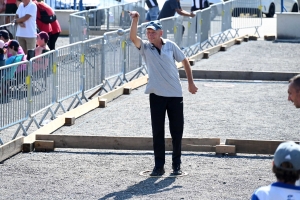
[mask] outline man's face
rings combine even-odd
[[[160,38],[162,35],[162,30],[154,30],[150,28],[149,27],[146,31],[146,33],[148,40],[152,43],[154,43],[161,40]]]
[[[300,90],[296,87],[295,87],[293,83],[291,83],[289,84],[288,93],[288,100],[294,103],[294,104],[296,108],[300,108]]]

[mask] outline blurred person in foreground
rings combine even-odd
[[[295,186],[295,182],[299,179],[300,171],[300,146],[294,142],[285,142],[280,144],[275,151],[273,164],[272,171],[275,175],[278,180],[270,185],[261,187],[256,190],[252,195],[251,200],[300,200],[300,186]]]
[[[36,22],[37,6],[30,0],[22,0],[22,3],[20,3],[16,13],[15,22],[18,25],[17,28],[16,36],[18,41],[22,47],[24,51],[25,53],[26,51],[26,54],[29,49],[35,49],[36,45],[36,33],[37,35],[36,28]]]
[[[181,175],[181,144],[184,124],[183,105],[183,94],[177,67],[174,61],[182,62],[185,70],[188,81],[188,89],[190,93],[195,94],[198,89],[194,83],[191,68],[188,60],[178,46],[173,42],[167,39],[162,38],[163,31],[162,26],[158,21],[151,21],[146,26],[146,33],[148,40],[143,40],[137,36],[137,27],[140,15],[135,11],[128,12],[132,19],[130,31],[130,38],[139,51],[145,61],[147,66],[149,79],[144,93],[149,94],[152,128],[155,165],[153,170],[150,176],[162,176],[165,172],[164,168],[165,160],[165,117],[167,112],[169,120],[170,133],[172,137],[173,152],[172,157],[172,166],[174,175]]]
[[[288,100],[292,102],[296,108],[300,108],[300,74],[297,75],[293,77],[289,80],[288,93]],[[296,185],[300,186],[300,181],[299,179],[296,183]]]

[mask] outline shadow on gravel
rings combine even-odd
[[[98,155],[142,155],[140,156],[147,155],[154,155],[153,152],[143,152],[139,151],[135,152],[134,151],[128,152],[95,152],[86,150],[85,152],[76,151],[72,150],[73,151],[63,150],[55,150],[53,153],[75,154]],[[204,153],[187,153],[183,152],[182,155],[183,156],[208,157],[225,158],[230,159],[234,158],[234,159],[238,158],[257,159],[266,159],[271,160],[273,159],[273,155],[252,155],[254,154],[247,155],[243,154],[243,155],[230,156],[226,155],[220,156],[221,155],[216,155],[212,153],[202,154]],[[166,152],[166,155],[172,155],[172,153],[170,152]]]
[[[163,179],[159,178],[151,178],[151,177],[134,185],[130,186],[125,190],[119,191],[120,192],[115,192],[108,194],[101,198],[99,198],[99,200],[103,200],[112,198],[117,199],[130,199],[134,197],[148,195],[169,191],[177,188],[181,188],[183,186],[176,186],[168,187],[174,183],[176,179],[177,178],[167,178]]]

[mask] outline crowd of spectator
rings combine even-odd
[[[55,44],[58,38],[61,31],[61,28],[59,23],[52,8],[45,3],[41,0],[0,0],[0,13],[15,14],[15,17],[13,21],[10,21],[10,17],[5,18],[5,22],[8,23],[13,22],[16,26],[16,38],[13,38],[12,34],[6,29],[0,30],[0,60],[6,60],[12,56],[9,46],[10,42],[13,41],[17,43],[18,48],[16,52],[18,54],[22,54],[24,55],[22,60],[26,60],[28,52],[34,52],[35,56],[39,55],[43,52],[55,49]],[[47,20],[45,23],[45,13],[50,16],[54,16],[53,20],[48,22]],[[27,57],[32,58],[32,55]]]
[[[16,38],[13,38],[13,36],[8,29],[2,28],[0,31],[0,67],[6,65],[23,61],[29,60],[33,57],[55,49],[55,44],[61,31],[60,25],[52,8],[41,0],[0,0],[0,12],[7,14],[15,14],[14,20],[9,16],[4,18],[5,23],[14,23],[16,27]],[[20,72],[26,71],[27,67],[26,64],[20,64],[12,67],[0,69],[0,97],[6,94],[8,83],[14,76]],[[34,64],[33,62],[33,71],[44,70],[49,64],[41,61],[39,57]]]

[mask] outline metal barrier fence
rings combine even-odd
[[[56,90],[57,97],[56,95],[56,100],[59,104],[54,112],[55,114],[60,106],[64,112],[66,111],[62,104],[63,101],[72,97],[75,97],[67,109],[70,110],[74,103],[75,103],[76,99],[82,104],[80,96],[82,92],[83,88],[83,71],[84,55],[82,49],[82,42],[78,42],[57,49],[56,58],[56,72],[57,80],[56,84],[57,92]]]
[[[14,23],[10,23],[8,24],[2,25],[0,26],[0,30],[7,30],[8,32],[9,34],[10,32],[10,37],[15,38],[16,38],[16,31],[17,25],[16,27]]]
[[[236,35],[238,35],[238,30],[244,28],[250,28],[254,27],[255,29],[255,33],[253,34],[258,34],[259,37],[258,29],[262,24],[262,5],[261,0],[253,0],[249,1],[239,0],[235,0],[233,1],[232,2],[232,28],[236,30]]]
[[[125,47],[122,46],[123,53],[122,53],[124,57],[123,60],[123,75],[124,73],[123,80],[124,80],[128,82],[129,81],[140,76],[140,74],[144,74],[143,70],[145,66],[143,66],[142,61],[142,57],[136,55],[139,55],[138,49],[135,46],[130,39],[130,31],[128,28],[127,31],[125,31],[123,39],[124,39],[124,43]],[[130,73],[132,73],[130,77],[125,77]]]
[[[11,23],[14,19],[15,18],[15,14],[0,14],[0,26]]]
[[[111,90],[118,84],[122,84],[123,82],[123,72],[122,68],[123,64],[123,59],[122,53],[125,46],[124,41],[123,43],[122,38],[117,35],[117,31],[113,31],[104,34],[104,38],[106,42],[106,44],[104,47],[104,64],[105,68],[104,72],[106,79],[104,82],[103,90],[107,87]],[[109,81],[113,79],[113,82]],[[106,67],[106,66],[110,66],[111,67]]]
[[[27,131],[33,122],[34,122],[37,128],[41,128],[40,127],[48,112],[51,112],[52,118],[56,118],[51,108],[55,103],[55,72],[53,68],[56,51],[50,51],[37,56],[30,59],[30,66],[29,71],[30,81],[28,85],[28,91],[30,92],[29,101],[29,108],[30,120],[25,130]],[[44,116],[37,122],[36,115],[44,111],[45,112]],[[16,132],[13,138],[19,133]]]
[[[75,14],[70,14],[69,19],[69,40],[70,44],[88,39],[88,31],[89,31],[88,27],[88,23],[86,19],[88,12],[89,11],[81,11],[83,12],[73,13]]]
[[[11,126],[19,124],[18,129],[22,128],[24,132],[26,132],[23,125],[24,120],[25,122],[29,118],[28,105],[28,100],[30,95],[28,92],[28,86],[30,83],[30,79],[28,75],[28,70],[21,71],[17,73],[18,68],[25,66],[25,69],[29,68],[30,65],[28,61],[23,61],[25,62],[15,63],[1,67],[0,70],[0,111],[1,115],[0,120],[0,131],[1,131]],[[4,144],[3,143],[0,137],[0,144]]]
[[[97,36],[101,35],[100,31],[103,30],[107,31],[114,30],[121,28],[126,29],[130,27],[131,21],[129,16],[127,13],[128,10],[136,10],[140,12],[141,16],[140,20],[140,24],[145,21],[146,11],[144,8],[144,5],[142,5],[142,0],[137,0],[131,3],[126,3],[110,7],[96,9],[92,9],[85,11],[75,13],[70,15],[69,19],[70,23],[69,29],[70,35],[70,43],[78,42],[79,41],[83,41],[82,34],[83,32],[86,39],[90,39]],[[77,19],[81,16],[81,20]],[[84,23],[84,26],[80,25]]]
[[[102,85],[103,81],[105,78],[105,74],[104,53],[105,49],[104,48],[104,37],[97,37],[99,38],[94,38],[83,42],[82,47],[83,47],[84,57],[84,66],[83,68],[84,84],[83,86],[85,89],[87,91],[91,90],[97,87],[98,88]]]
[[[7,81],[3,78],[0,79],[1,87],[5,91],[1,95],[0,109],[1,113],[0,122],[0,144],[3,144],[2,138],[8,140],[17,136],[21,129],[24,135],[41,127],[46,120],[51,120],[55,118],[61,108],[62,112],[65,112],[88,100],[85,96],[88,92],[94,92],[92,96],[97,94],[99,95],[103,90],[107,92],[124,83],[137,77],[141,74],[147,73],[147,69],[135,46],[131,42],[129,36],[129,29],[126,29],[123,35],[118,35],[117,31],[107,32],[102,36],[71,44],[43,54],[33,58],[28,62],[21,62],[16,64],[0,67],[1,77],[10,72],[13,81]],[[173,17],[160,20],[163,27],[164,37],[169,39],[184,47],[183,51],[188,56],[195,54],[206,46],[212,46],[225,41],[231,38],[232,2],[225,2],[227,3],[215,5],[203,10],[195,12],[196,18]],[[138,33],[141,38],[146,39],[145,30],[146,23],[138,25]],[[88,12],[80,12],[81,16],[77,16],[80,25],[88,15]],[[12,131],[12,127],[16,127],[17,131]],[[36,125],[33,129],[32,122]],[[211,11],[215,7],[217,11]],[[20,73],[11,73],[15,71]]]

